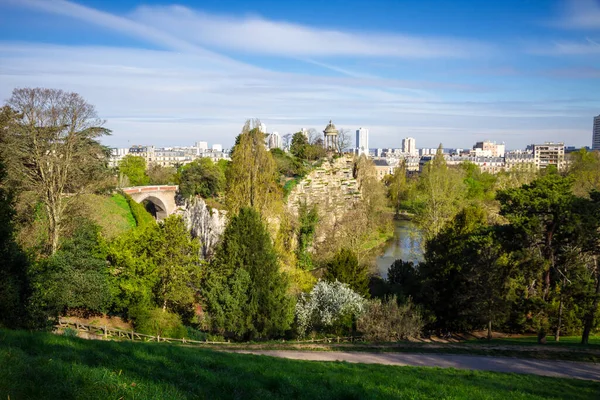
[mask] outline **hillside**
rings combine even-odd
[[[105,399],[109,398],[138,399],[236,398],[253,399],[388,399],[392,398],[435,399],[443,398],[464,399],[480,398],[493,399],[520,399],[567,398],[574,400],[595,398],[600,389],[600,384],[595,382],[498,373],[428,368],[285,360],[268,357],[226,353],[203,349],[155,343],[107,342],[65,337],[44,333],[0,330],[0,397],[14,399]]]

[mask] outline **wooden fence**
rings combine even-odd
[[[242,344],[244,343],[237,343],[214,341],[201,341],[182,338],[181,339],[160,337],[160,335],[155,336],[138,333],[137,332],[102,326],[87,324],[83,324],[76,321],[69,321],[65,319],[60,319],[57,328],[62,329],[70,328],[78,332],[82,332],[99,337],[101,337],[105,340],[127,340],[134,341],[175,343],[192,344],[216,344],[221,345]],[[266,342],[266,344],[271,343],[303,344],[310,343],[350,343],[364,341],[363,337],[357,336],[349,336],[347,337],[331,337],[316,339],[310,339],[289,341],[283,340]]]

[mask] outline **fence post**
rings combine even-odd
[[[131,340],[134,341],[134,332],[132,329],[131,334]]]
[[[105,324],[104,329],[104,340],[107,340],[107,327]]]
[[[160,342],[160,336],[157,332],[157,342]]]
[[[337,339],[337,343],[340,343],[340,338],[338,335]]]

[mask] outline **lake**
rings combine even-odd
[[[382,255],[376,258],[377,269],[382,278],[387,278],[387,272],[392,263],[396,260],[399,259],[416,263],[423,261],[423,254],[420,243],[421,241],[421,235],[413,222],[409,220],[395,220],[395,227],[394,238],[388,242]]]

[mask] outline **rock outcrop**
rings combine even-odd
[[[182,215],[187,226],[193,236],[200,239],[202,247],[202,255],[205,260],[211,257],[219,240],[225,229],[227,222],[226,211],[215,209],[208,207],[205,201],[200,197],[196,197],[186,202],[184,210]]]

